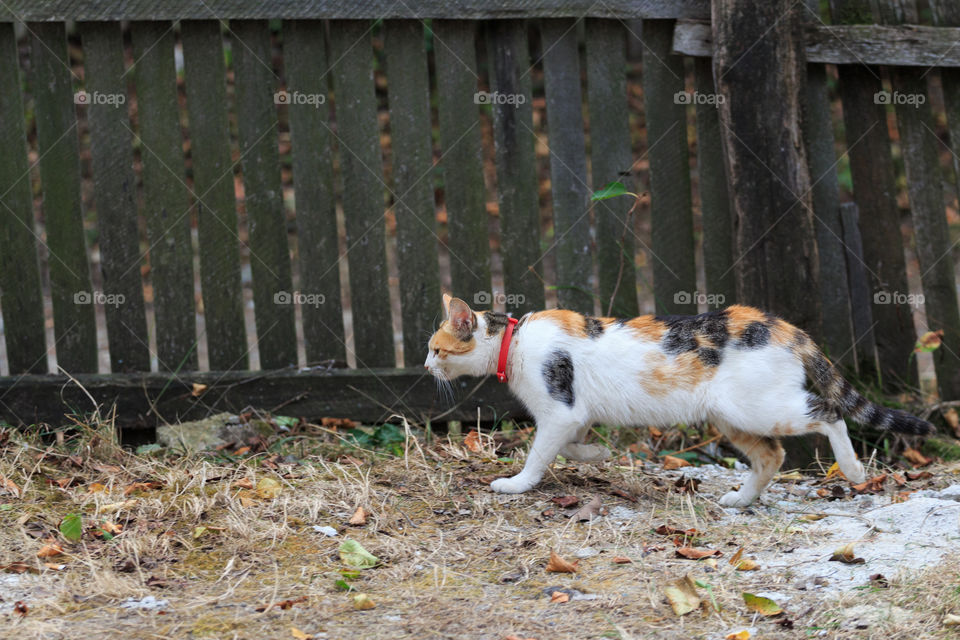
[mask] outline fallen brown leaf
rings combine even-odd
[[[368,610],[376,607],[375,603],[371,600],[367,594],[361,593],[353,596],[353,607],[357,610]]]
[[[701,480],[697,478],[689,478],[681,477],[674,483],[674,487],[678,489],[681,494],[687,493],[692,494],[697,493]]]
[[[37,557],[42,558],[52,557],[64,554],[63,548],[58,543],[44,544],[37,553]]]
[[[625,489],[617,487],[612,487],[609,492],[612,495],[620,497],[634,503],[638,502],[638,498],[631,492]]]
[[[663,469],[666,470],[675,470],[679,468],[691,466],[691,463],[684,459],[668,455],[662,457]]]
[[[2,480],[2,487],[4,491],[18,498],[21,497],[21,490],[19,486],[14,482],[10,479],[4,476],[0,476],[0,480]]]
[[[471,430],[464,439],[464,444],[470,452],[479,453],[482,449],[479,433],[475,430]]]
[[[599,496],[595,496],[587,503],[570,516],[572,520],[579,521],[589,521],[601,514],[600,513],[602,504]]]
[[[884,588],[889,587],[889,583],[887,579],[880,573],[869,575],[869,579],[872,584],[877,587]]]
[[[675,550],[676,556],[684,558],[698,560],[702,558],[713,556],[720,556],[723,554],[718,550],[713,550],[688,547],[680,547]]]
[[[322,417],[321,420],[321,426],[333,429],[343,428],[348,429],[358,428],[360,423],[347,418]]]
[[[932,463],[932,459],[925,456],[920,452],[912,448],[907,448],[902,453],[903,457],[916,467],[926,466]]]
[[[232,455],[237,456],[242,456],[247,454],[251,452],[252,448],[249,446],[242,446],[232,452]]]
[[[672,608],[677,616],[682,616],[699,608],[701,603],[694,581],[688,574],[682,578],[669,583],[663,587],[663,592]]]
[[[629,564],[633,562],[630,558],[622,556],[616,556],[611,560],[616,564]]]
[[[354,513],[348,521],[349,525],[360,526],[365,525],[368,517],[371,513],[366,510],[361,506],[358,506]]]
[[[294,640],[314,640],[314,636],[306,633],[295,627],[291,627],[291,634]]]
[[[1,567],[0,569],[8,573],[21,574],[26,572],[35,573],[39,573],[39,570],[35,567],[24,562],[17,561]]]
[[[565,496],[559,496],[551,498],[551,502],[552,502],[563,508],[567,508],[575,506],[579,503],[579,498],[571,495]]]
[[[906,478],[902,474],[898,473],[894,473],[890,476],[898,486],[905,486],[906,482]]]
[[[919,471],[915,472],[906,472],[907,479],[913,481],[927,479],[934,477],[932,473],[928,471]]]
[[[568,594],[561,591],[556,591],[551,594],[551,603],[564,603],[569,602],[570,598]]]
[[[148,491],[158,489],[162,487],[162,483],[150,481],[152,482],[135,482],[125,488],[123,495],[128,496],[137,491]]]
[[[191,396],[196,398],[201,396],[208,388],[208,385],[195,382],[191,384],[192,386]]]
[[[123,528],[123,524],[114,523],[107,521],[101,522],[100,528],[104,531],[113,535],[116,535],[122,532]]]
[[[660,525],[655,530],[656,533],[667,536],[674,535],[681,535],[690,538],[696,537],[699,533],[696,529],[692,528],[688,529],[681,529],[667,525]]]
[[[274,603],[271,605],[262,605],[254,609],[258,612],[263,612],[271,608],[278,608],[284,610],[288,609],[297,604],[308,602],[308,596],[302,596],[294,599],[290,599]]]
[[[254,487],[253,481],[249,478],[243,478],[236,481],[231,484],[231,488],[243,489],[252,490]]]
[[[545,569],[547,572],[570,573],[576,573],[578,561],[571,563],[565,560],[554,551],[551,551],[550,557]]]
[[[14,612],[23,617],[27,616],[29,609],[28,607],[22,600],[15,602],[13,608]]]
[[[866,562],[863,558],[856,557],[853,543],[849,543],[833,552],[830,561],[837,561],[849,564],[858,564]]]

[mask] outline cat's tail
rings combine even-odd
[[[812,340],[806,339],[796,348],[807,375],[812,381],[821,395],[815,399],[811,408],[811,416],[826,421],[836,421],[843,415],[847,415],[860,424],[880,429],[909,434],[920,435],[932,434],[936,429],[933,425],[902,410],[887,408],[872,402],[859,393],[839,372],[823,354]]]

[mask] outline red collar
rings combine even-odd
[[[510,346],[515,325],[519,322],[516,318],[508,318],[508,323],[506,327],[502,338],[499,357],[498,365],[496,374],[499,381],[502,383],[507,381],[506,368],[507,360]]]

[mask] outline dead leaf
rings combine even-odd
[[[28,572],[33,573],[39,573],[39,570],[35,567],[24,562],[14,562],[0,567],[2,570],[8,573],[20,574]]]
[[[98,493],[106,491],[107,487],[101,483],[95,482],[87,486],[87,493]]]
[[[659,438],[663,435],[661,430],[655,427],[649,426],[648,430],[651,436],[655,438]]]
[[[43,563],[45,567],[51,570],[60,571],[66,568],[67,564],[59,564],[46,562]]]
[[[314,636],[306,633],[302,631],[295,627],[291,627],[291,633],[292,637],[296,640],[314,640]]]
[[[679,468],[691,466],[691,463],[684,459],[668,455],[662,457],[663,469],[666,470],[675,470]]]
[[[21,497],[21,490],[19,486],[14,482],[10,479],[4,476],[0,476],[0,480],[2,480],[2,487],[4,491],[18,498]]]
[[[680,547],[674,551],[677,556],[689,559],[698,560],[702,558],[714,556],[720,556],[723,554],[718,550],[701,549],[690,547]]]
[[[916,492],[914,491],[901,491],[891,497],[891,503],[902,503],[908,500],[910,495]]]
[[[254,506],[256,503],[253,496],[254,494],[245,491],[241,491],[238,495],[239,502],[242,507],[247,508]]]
[[[943,626],[951,627],[956,626],[960,626],[960,616],[953,614],[946,614],[942,622]]]
[[[563,508],[567,508],[575,506],[579,503],[579,498],[575,496],[560,496],[551,498],[551,502],[556,504]]]
[[[751,636],[750,631],[746,629],[740,631],[728,634],[725,636],[725,640],[748,640]]]
[[[239,448],[232,452],[232,455],[237,456],[242,456],[247,454],[251,452],[252,448],[249,446],[244,446]]]
[[[125,497],[137,491],[148,491],[162,488],[162,484],[158,482],[135,482],[125,488],[123,493]]]
[[[613,563],[618,564],[629,564],[633,562],[630,558],[622,556],[615,556],[612,560]]]
[[[655,530],[656,533],[667,536],[674,535],[681,535],[690,538],[696,537],[699,533],[696,529],[692,528],[688,529],[681,529],[667,525],[660,525]]]
[[[787,473],[779,474],[775,477],[775,481],[801,481],[805,478],[802,474],[796,471]]]
[[[674,485],[679,491],[679,493],[684,494],[684,493],[693,494],[697,493],[701,480],[697,478],[690,477],[690,478],[682,477],[677,479]]]
[[[353,596],[353,607],[357,610],[367,610],[375,608],[375,603],[371,600],[367,594],[360,593]]]
[[[682,578],[669,583],[663,588],[663,592],[672,608],[677,616],[682,616],[699,608],[701,604],[701,600],[696,590],[696,586],[693,579],[688,575]]]
[[[259,497],[265,499],[273,499],[278,497],[282,491],[282,486],[278,480],[268,476],[260,479],[257,483],[256,488],[256,492]]]
[[[745,592],[742,594],[746,607],[750,610],[765,616],[772,616],[777,615],[783,612],[782,608],[774,601],[768,598]]]
[[[354,513],[348,521],[349,525],[360,526],[365,525],[368,517],[371,513],[366,510],[361,506],[358,506]]]
[[[926,466],[932,463],[932,459],[925,456],[920,452],[912,448],[907,448],[902,453],[903,457],[916,467]]]
[[[568,594],[561,591],[556,591],[551,594],[551,603],[564,603],[569,602],[570,598]]]
[[[747,557],[739,561],[736,565],[736,571],[750,571],[759,570],[760,566],[754,559]]]
[[[915,353],[926,352],[930,352],[938,349],[941,344],[944,331],[944,329],[933,331],[928,331],[921,336],[916,342],[914,350]]]
[[[589,521],[601,514],[600,513],[602,504],[599,496],[595,496],[587,503],[570,516],[572,520],[579,521]]]
[[[554,551],[551,551],[550,557],[545,569],[547,572],[570,573],[576,573],[578,561],[571,563],[565,560]]]
[[[913,481],[927,479],[935,477],[931,472],[927,471],[919,471],[917,472],[906,472],[907,479]]]
[[[844,477],[841,471],[840,471],[838,463],[834,462],[828,469],[825,475],[825,480],[828,480],[838,476],[840,477]]]
[[[71,476],[72,477],[67,477],[61,478],[54,480],[55,484],[62,489],[66,489],[70,487],[74,482],[76,478]]]
[[[902,474],[898,473],[894,473],[890,476],[898,486],[905,486],[906,482],[906,478]]]
[[[523,638],[523,637],[511,634],[512,635],[505,636],[503,640],[536,640],[533,638]]]
[[[145,582],[145,586],[149,587],[164,588],[168,587],[169,583],[167,579],[161,577],[155,576],[150,576]]]
[[[863,558],[856,557],[854,549],[854,543],[849,543],[833,552],[830,561],[837,561],[849,564],[855,564],[866,563]]]
[[[272,608],[278,608],[284,610],[288,609],[297,604],[308,602],[308,596],[301,596],[294,599],[290,599],[274,603],[271,605],[262,605],[254,609],[258,612],[263,612]]]
[[[28,607],[22,600],[15,602],[13,608],[14,612],[23,617],[27,616],[29,609]]]
[[[872,574],[869,578],[870,581],[874,586],[882,588],[886,588],[890,586],[888,581],[881,573],[875,573],[877,574]]]
[[[131,499],[121,502],[104,505],[99,508],[99,513],[111,513],[130,508],[136,505],[136,500]]]
[[[332,429],[342,428],[349,429],[353,429],[359,427],[360,423],[347,418],[323,417],[321,420],[321,426]]]
[[[191,396],[196,398],[201,396],[208,388],[208,385],[195,382],[191,384],[192,386]]]
[[[737,564],[740,560],[743,554],[744,547],[740,547],[729,560],[729,564],[732,566]]]
[[[475,430],[471,430],[464,439],[464,444],[470,452],[479,453],[482,449],[479,433]]]
[[[625,489],[617,487],[613,487],[609,490],[609,494],[623,498],[629,501],[634,503],[638,502],[638,498],[631,492]]]
[[[101,530],[111,534],[112,535],[116,535],[122,532],[123,528],[123,524],[114,523],[107,521],[103,521],[100,526]]]
[[[248,478],[243,478],[236,481],[231,484],[231,488],[243,489],[252,490],[254,487],[252,480]]]
[[[37,553],[37,557],[42,558],[52,557],[64,554],[63,548],[57,543],[44,544]]]
[[[826,515],[817,513],[812,514],[805,514],[800,516],[799,520],[806,522],[815,522],[827,517]]]

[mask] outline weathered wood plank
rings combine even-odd
[[[97,371],[96,332],[92,290],[85,244],[81,200],[79,149],[74,98],[64,25],[59,23],[38,23],[29,25],[31,35],[31,65],[29,79],[33,96],[38,142],[39,165],[43,194],[43,214],[45,219],[58,365],[70,373]]]
[[[437,164],[442,173],[448,224],[448,244],[453,294],[469,301],[477,294],[491,291],[489,232],[482,164],[481,131],[476,93],[478,77],[475,48],[476,23],[462,20],[441,20],[433,24],[441,158]]]
[[[918,25],[885,26],[878,25],[835,24],[806,26],[804,33],[804,50],[808,62],[844,65],[892,65],[930,67],[960,67],[960,52],[955,45],[960,38],[960,28],[934,27]],[[713,39],[709,22],[681,20],[677,23],[672,48],[675,53],[701,57],[713,56]]]
[[[343,181],[343,204],[346,226],[355,352],[359,367],[393,366],[395,362],[387,279],[384,209],[384,185],[376,99],[374,89],[372,51],[369,22],[364,21],[340,21],[330,25],[330,56],[334,63],[335,100],[341,177]]]
[[[586,23],[587,78],[590,121],[591,170],[593,190],[600,189],[610,182],[619,181],[631,191],[636,191],[636,180],[631,171],[633,165],[631,147],[626,81],[626,27],[618,20],[589,19]],[[594,205],[597,244],[598,284],[601,311],[606,315],[633,317],[639,314],[636,283],[633,216],[629,213],[634,204],[633,199],[624,197],[601,201]]]
[[[952,68],[941,68],[940,73],[949,133],[949,142],[952,153],[951,157],[954,176],[954,183],[958,197],[960,197],[960,69]],[[950,0],[932,0],[930,4],[935,24],[939,26],[947,26],[956,27],[960,26],[960,3]]]
[[[129,428],[148,427],[158,423],[157,413],[168,421],[199,419],[222,411],[239,412],[248,407],[270,410],[282,406],[281,414],[312,419],[334,416],[374,423],[381,422],[398,413],[419,421],[456,420],[475,421],[479,412],[481,420],[488,421],[505,417],[524,419],[527,413],[519,402],[509,394],[508,388],[491,376],[470,396],[478,381],[475,377],[453,380],[457,406],[451,405],[437,393],[434,380],[420,368],[355,370],[345,369],[263,372],[212,372],[183,374],[174,378],[156,373],[103,376],[81,374],[76,377],[84,391],[62,376],[42,375],[0,378],[0,418],[15,424],[66,423],[65,414],[94,411],[86,392],[107,410],[116,404],[118,425]],[[194,382],[208,386],[199,399],[191,394]]]
[[[554,230],[553,250],[556,257],[556,284],[559,307],[587,313],[594,312],[594,296],[591,283],[592,259],[590,248],[589,192],[587,178],[585,139],[583,126],[580,69],[577,33],[573,19],[545,19],[541,23],[544,74]]]
[[[892,71],[892,89],[908,98],[907,102],[894,100],[906,176],[924,299],[927,326],[932,330],[943,330],[942,346],[933,353],[938,390],[942,400],[957,400],[960,396],[960,317],[953,261],[950,254],[949,231],[945,210],[937,148],[940,143],[934,131],[934,121],[929,101],[926,97],[927,85],[925,70],[907,67],[894,67]],[[897,19],[916,20],[913,0],[908,0],[902,7],[907,15]],[[900,0],[887,0],[880,3],[883,14],[899,14],[893,5]],[[889,303],[909,308],[908,304],[897,299],[895,291]]]
[[[715,102],[716,91],[714,83],[711,60],[697,57],[694,61],[695,91],[706,98],[696,102],[697,164],[703,235],[703,255],[706,287],[708,295],[716,295],[715,299],[720,306],[733,304],[736,300],[733,247],[734,243],[733,220],[730,208],[718,112]]]
[[[500,227],[500,252],[502,257],[505,293],[518,295],[516,306],[508,306],[506,310],[518,316],[527,312],[545,308],[545,293],[542,283],[529,268],[540,258],[539,210],[532,114],[532,81],[529,73],[530,63],[526,23],[518,20],[488,22],[486,26],[488,59],[491,63],[490,74],[491,89],[496,93],[513,99],[492,103],[494,144],[495,149]]]
[[[324,103],[316,107],[304,102],[295,108],[288,102],[288,116],[292,145],[292,165],[295,196],[301,292],[324,295],[323,304],[301,306],[307,362],[330,360],[346,361],[343,312],[341,299],[332,149],[328,96],[330,79],[325,47],[325,23],[318,21],[292,21],[284,24],[284,45],[287,91],[305,96],[323,96]]]
[[[140,239],[137,220],[136,181],[133,165],[133,145],[126,100],[122,35],[119,23],[91,22],[81,24],[85,74],[85,87],[88,97],[86,109],[90,135],[91,161],[104,293],[122,302],[105,306],[111,365],[112,372],[150,371],[150,358],[141,273]]]
[[[220,24],[216,21],[182,21],[181,28],[190,140],[191,167],[198,228],[201,286],[210,370],[249,369],[243,309],[238,226],[227,112],[226,78]]]
[[[0,6],[0,21],[127,20],[228,19],[391,19],[414,18],[511,19],[550,17],[693,18],[710,19],[709,0],[606,0],[602,3],[591,0],[468,0],[452,3],[445,0],[423,0],[413,3],[372,0],[345,3],[340,0],[278,0],[268,3],[257,0],[168,0],[160,4],[152,0],[10,0]]]
[[[297,345],[290,255],[282,196],[277,128],[278,117],[274,94],[277,89],[277,78],[272,69],[272,54],[268,21],[231,21],[231,30],[234,36],[233,57],[238,135],[245,194],[244,201],[248,222],[250,255],[257,336],[261,367],[266,369],[279,368],[297,364]]]
[[[865,264],[862,239],[858,220],[859,214],[857,204],[850,202],[840,204],[840,213],[847,279],[849,292],[853,333],[856,345],[856,365],[861,375],[874,373],[878,370],[876,342],[874,335],[874,323],[872,310],[873,296],[870,279]]]
[[[20,73],[15,32],[11,24],[0,25],[0,87],[6,87],[6,91],[0,91],[0,139],[5,140],[6,152],[0,155],[0,308],[3,314],[5,340],[10,374],[44,373],[47,369],[43,311],[37,249],[27,155]]]
[[[684,91],[684,73],[682,57],[670,54],[670,42],[674,23],[670,21],[644,20],[642,27],[642,37],[646,45],[643,51],[643,83],[647,128],[647,153],[649,160],[651,224],[655,303],[658,313],[689,314],[698,312],[695,299],[696,283],[692,207],[685,106],[677,102],[673,96]]]
[[[442,307],[441,298],[433,186],[430,176],[432,172],[432,155],[429,80],[423,25],[420,21],[386,21],[384,38],[389,92],[389,107],[393,165],[393,208],[397,226],[396,236],[403,335],[404,361],[407,366],[418,364],[425,356],[428,337],[434,329]]]
[[[843,106],[844,127],[855,201],[859,210],[859,227],[863,242],[863,257],[872,292],[908,291],[902,234],[900,230],[900,215],[896,201],[895,171],[893,163],[885,107],[875,102],[874,96],[883,89],[878,68],[859,65],[838,66],[839,92]],[[910,310],[896,305],[882,304],[870,294],[869,301],[874,328],[877,359],[866,349],[867,357],[862,359],[858,350],[860,376],[876,376],[875,364],[879,362],[879,377],[887,391],[895,391],[907,386],[915,386],[917,381],[916,359],[911,358],[915,332]],[[869,0],[831,0],[831,15],[834,23],[857,19],[871,19]]]
[[[158,362],[161,370],[192,370],[197,368],[193,267],[193,253],[191,244],[188,191],[186,186],[178,110],[174,53],[174,34],[169,24],[161,22],[136,22],[131,25],[135,61],[134,76],[137,95],[144,210],[146,221],[154,311],[156,319],[156,338]]]

